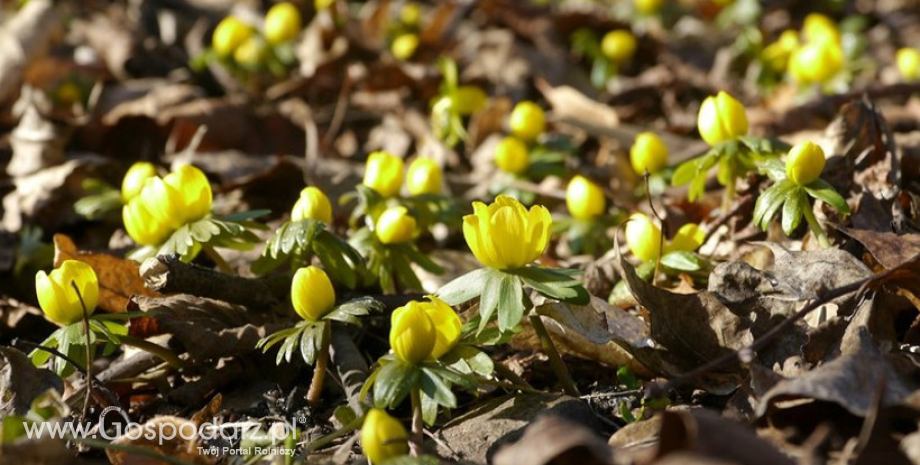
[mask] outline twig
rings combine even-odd
[[[164,294],[183,293],[220,300],[254,309],[270,307],[279,302],[268,286],[260,280],[229,275],[207,268],[182,262],[177,255],[162,255],[145,260],[142,264],[139,271],[148,288]]]
[[[121,335],[119,338],[120,342],[152,354],[159,358],[174,368],[182,368],[186,364],[171,351],[155,343],[139,338],[127,335]]]
[[[884,278],[890,271],[883,274],[862,279],[851,283],[825,292],[797,313],[783,321],[768,331],[749,345],[737,351],[733,351],[688,372],[663,382],[651,383],[645,389],[645,398],[657,398],[664,397],[670,390],[687,383],[693,379],[706,373],[724,364],[737,360],[743,360],[751,357],[759,349],[763,347],[775,337],[803,318],[812,311],[823,305],[829,301],[856,291],[861,294],[865,291],[865,287],[874,280]]]
[[[84,397],[84,403],[81,418],[81,422],[85,422],[89,412],[90,402],[93,391],[93,377],[92,367],[93,363],[92,358],[92,349],[89,324],[89,317],[87,309],[81,293],[78,288],[75,281],[71,280],[71,285],[77,295],[81,305],[82,311],[82,321],[85,339],[86,386],[87,392]]]
[[[602,393],[594,393],[580,396],[581,399],[610,398],[629,397],[633,396],[637,396],[643,393],[642,389],[633,389],[635,390],[620,391],[616,392]]]

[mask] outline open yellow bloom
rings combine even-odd
[[[454,348],[459,341],[462,327],[462,322],[459,316],[450,306],[440,299],[434,296],[428,296],[429,302],[421,302],[420,304],[430,319],[436,331],[436,338],[435,343],[430,355],[436,360]]]
[[[412,240],[415,234],[417,227],[417,220],[409,214],[407,208],[403,206],[394,206],[389,208],[381,214],[376,223],[375,228],[375,233],[380,241],[384,244],[395,244],[408,242]]]
[[[99,288],[97,276],[91,266],[83,262],[75,260],[65,260],[58,269],[53,270],[49,275],[40,270],[36,275],[36,292],[40,306],[48,320],[63,326],[74,323],[82,319],[84,304],[88,315],[92,314],[98,302],[99,294]],[[82,296],[83,306],[80,300]]]
[[[541,107],[535,103],[530,101],[524,101],[515,105],[510,116],[509,123],[509,128],[513,135],[525,141],[535,141],[545,128],[545,114]]]
[[[281,2],[272,6],[267,13],[265,19],[265,36],[267,41],[271,44],[276,44],[292,40],[298,36],[301,30],[302,22],[301,16],[299,11],[293,4],[286,2]]]
[[[644,261],[649,261],[657,259],[660,254],[661,249],[662,233],[660,229],[647,215],[640,213],[634,213],[629,219],[625,228],[625,235],[627,244],[635,256]]]
[[[427,158],[416,158],[410,165],[408,169],[406,182],[410,195],[434,194],[440,194],[442,187],[442,171],[440,166],[434,160]]]
[[[391,328],[389,336],[390,345],[397,358],[406,363],[415,365],[429,358],[436,344],[438,335],[434,324],[421,302],[412,301],[393,311],[391,319]]]
[[[702,138],[710,145],[715,145],[722,142],[736,139],[746,134],[748,130],[748,122],[744,106],[725,91],[721,91],[715,96],[707,97],[701,105],[698,116],[698,129]]]
[[[291,217],[292,221],[299,221],[305,219],[311,219],[323,222],[329,224],[332,220],[332,209],[331,204],[327,196],[318,187],[309,186],[302,190],[299,198],[293,207]]]
[[[637,135],[634,143],[630,149],[630,161],[635,173],[642,176],[647,170],[650,174],[654,174],[667,166],[669,151],[667,146],[658,135],[652,132],[642,132]]]
[[[387,414],[384,410],[372,407],[365,417],[361,431],[361,443],[364,453],[372,465],[380,464],[388,460],[409,454],[408,439],[408,433],[400,422]]]
[[[818,179],[824,168],[826,161],[825,155],[821,147],[809,141],[805,141],[796,145],[790,150],[786,160],[786,171],[788,178],[799,185],[806,185]]]
[[[363,180],[364,185],[374,190],[384,197],[392,197],[398,193],[402,184],[403,178],[404,163],[402,159],[383,151],[378,151],[370,154],[367,159],[365,172]]]
[[[590,220],[604,213],[606,205],[606,199],[602,188],[584,176],[576,175],[569,183],[566,190],[566,205],[571,215],[575,218],[583,220]]]
[[[156,168],[152,163],[146,162],[136,162],[129,168],[124,177],[121,188],[121,195],[123,202],[127,203],[133,198],[140,193],[144,186],[147,179],[156,176]]]
[[[480,262],[489,267],[499,269],[515,269],[531,263],[540,257],[549,243],[552,221],[549,211],[544,207],[539,205],[531,207],[529,211],[517,200],[509,196],[499,195],[493,203],[488,206],[480,202],[473,202],[474,213],[463,217],[463,231],[465,239],[472,252]]]
[[[841,45],[837,42],[826,40],[810,42],[797,49],[790,58],[789,65],[789,71],[794,80],[802,84],[819,83],[825,83],[832,79],[844,66],[844,55]]]
[[[323,270],[314,266],[308,266],[297,270],[294,276],[291,287],[291,298],[294,309],[304,320],[316,322],[333,309],[336,297],[331,281]]]
[[[791,54],[800,46],[798,34],[795,30],[785,30],[776,41],[764,48],[761,57],[774,71],[779,72],[786,70]]]

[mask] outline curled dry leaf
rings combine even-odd
[[[6,347],[0,347],[0,400],[0,416],[13,415],[24,415],[28,412],[35,397],[50,389],[63,393],[63,384],[61,379],[48,370],[36,368],[28,357],[17,349]]]
[[[614,463],[610,447],[594,432],[581,425],[556,416],[547,415],[538,419],[527,428],[519,441],[504,447],[497,452],[494,458],[494,465],[515,465],[519,464],[542,465],[608,465]]]
[[[672,455],[689,452],[714,461],[704,460],[697,463],[734,463],[750,465],[793,465],[793,461],[779,450],[744,426],[721,417],[714,412],[701,409],[676,411],[678,410],[665,411],[662,415],[660,437],[656,463],[660,463]],[[682,463],[669,460],[668,463]]]
[[[105,253],[95,253],[78,251],[72,239],[65,234],[56,234],[53,239],[55,248],[54,266],[58,267],[66,260],[77,260],[87,263],[94,269],[99,281],[99,296],[98,307],[109,312],[125,312],[130,298],[135,295],[153,297],[160,295],[152,290],[147,288],[139,273],[139,263]]]

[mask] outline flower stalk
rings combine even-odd
[[[411,437],[409,443],[411,456],[418,456],[422,454],[422,448],[424,429],[424,423],[421,399],[420,385],[416,384],[412,386],[410,394],[412,410]]]
[[[332,325],[331,322],[326,322],[321,335],[320,344],[320,350],[314,368],[313,375],[306,399],[308,404],[312,407],[318,407],[322,391],[325,375],[328,367]]]
[[[536,333],[540,340],[542,346],[549,359],[550,364],[553,370],[559,379],[565,393],[572,396],[579,396],[580,394],[551,338],[540,316],[536,314],[531,314],[529,319]]]

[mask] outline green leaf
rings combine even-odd
[[[573,273],[563,271],[559,269],[532,267],[527,267],[509,271],[521,277],[526,284],[545,296],[570,303],[580,305],[587,304],[590,298],[581,281],[572,277]],[[576,274],[580,274],[580,270],[571,270]]]
[[[438,372],[436,372],[426,367],[421,367],[420,387],[421,391],[440,405],[449,408],[456,408],[457,404],[457,400],[451,389],[449,384],[442,379]]]
[[[245,211],[219,217],[218,219],[225,222],[238,223],[251,220],[265,216],[271,213],[271,210],[265,209],[259,209],[257,210]]]
[[[782,160],[777,157],[772,157],[762,160],[758,165],[759,170],[767,175],[772,180],[776,183],[778,183],[788,178],[786,173],[785,166]]]
[[[499,305],[501,294],[501,285],[505,274],[497,270],[485,269],[486,271],[481,287],[482,291],[479,307],[479,315],[481,319],[478,331],[481,332],[490,321]]]
[[[803,213],[803,208],[812,208],[807,200],[807,196],[803,190],[798,188],[790,190],[783,205],[782,220],[781,224],[784,232],[787,236],[792,234],[801,221]]]
[[[819,178],[804,187],[807,193],[813,197],[822,201],[834,207],[838,212],[850,215],[851,211],[845,199],[838,193],[834,189],[830,184],[822,179]]]
[[[437,296],[450,305],[454,306],[468,301],[480,295],[483,291],[485,282],[491,271],[489,268],[480,268],[467,273],[442,286],[437,292]]]
[[[752,136],[741,136],[738,140],[753,152],[760,155],[765,155],[778,154],[787,152],[792,147],[789,144],[777,139]]]
[[[382,408],[394,408],[399,405],[418,381],[422,371],[418,367],[403,362],[397,359],[382,366],[374,382],[374,400],[377,407]]]
[[[439,275],[444,273],[444,269],[432,260],[426,255],[421,253],[414,244],[408,243],[410,244],[405,244],[400,249],[405,255],[411,259],[411,261],[417,264],[427,271]]]
[[[370,297],[362,297],[348,301],[338,306],[329,313],[323,317],[323,319],[334,320],[349,324],[360,325],[360,320],[356,317],[368,315],[371,312],[381,312],[386,308],[382,303]]]
[[[662,265],[675,270],[686,271],[696,271],[700,270],[701,266],[700,260],[695,253],[686,251],[676,251],[665,254],[661,258],[661,265]]]
[[[777,212],[782,206],[789,191],[795,187],[795,184],[789,180],[784,180],[770,187],[764,191],[758,199],[755,208],[753,217],[755,224],[760,226],[762,230],[766,230],[769,224],[775,216]]]
[[[316,362],[316,357],[320,349],[322,335],[326,322],[320,321],[304,328],[301,334],[299,346],[302,358],[307,364],[312,366]]]
[[[295,337],[289,337],[282,340],[284,341],[276,357],[276,365],[280,365],[282,361],[290,362],[294,351],[299,343],[299,338]]]
[[[501,273],[499,288],[498,303],[498,326],[500,331],[504,332],[518,325],[523,317],[525,309],[523,301],[523,284],[521,278],[511,273]]]
[[[688,160],[677,167],[672,177],[672,185],[677,186],[687,184],[698,175],[698,168],[696,160]]]
[[[494,363],[489,355],[473,346],[466,344],[459,344],[449,352],[441,357],[441,361],[450,367],[462,373],[474,373],[481,376],[490,376],[494,370]]]

